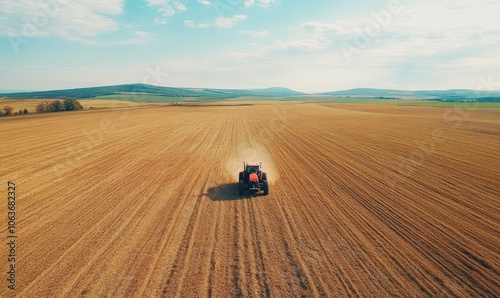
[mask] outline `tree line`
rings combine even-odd
[[[73,99],[66,99],[64,100],[44,101],[37,104],[36,107],[36,113],[44,113],[64,111],[69,111],[82,110],[83,106],[77,100]],[[10,106],[6,106],[2,109],[0,109],[0,116],[9,116],[15,114],[24,115],[29,114],[29,111],[25,108],[18,111],[14,113],[14,109]]]
[[[61,100],[47,101],[41,102],[37,104],[36,108],[36,112],[39,113],[57,112],[62,111],[69,111],[80,110],[84,108],[82,106],[77,100],[73,99],[66,99],[62,101]]]
[[[455,97],[441,98],[437,100],[443,101],[454,102],[500,102],[500,97],[497,97],[493,96],[491,97],[469,98]],[[432,100],[434,99],[429,99]]]

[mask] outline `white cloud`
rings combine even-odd
[[[230,28],[234,26],[239,22],[248,18],[244,15],[236,15],[232,17],[219,17],[217,18],[213,21],[209,23],[198,23],[192,20],[185,20],[184,23],[185,26],[193,28],[206,28],[216,26],[214,27],[226,28]]]
[[[266,37],[270,35],[271,34],[267,31],[259,31],[255,32],[251,35],[254,37]]]
[[[318,38],[326,38],[325,34],[326,35],[333,34],[343,36],[348,36],[360,32],[363,24],[364,23],[360,20],[346,19],[348,20],[340,20],[335,22],[329,23],[323,23],[315,21],[312,21],[301,24],[298,28],[295,28],[295,31],[299,31],[303,34],[309,36],[314,36]]]
[[[197,0],[197,2],[206,6],[212,6],[213,4],[208,0]]]
[[[155,24],[159,25],[163,25],[167,23],[167,19],[163,18],[155,18],[154,21]]]
[[[135,35],[142,38],[148,38],[154,36],[154,34],[149,32],[141,31],[137,31],[136,30]]]
[[[148,6],[154,6],[167,4],[170,1],[166,0],[146,0],[146,1],[148,4]]]
[[[133,38],[124,40],[112,41],[97,41],[95,40],[75,38],[74,40],[85,44],[94,45],[121,45],[140,44],[144,45],[148,43],[142,38]]]
[[[244,15],[236,15],[232,17],[220,17],[216,18],[215,23],[214,21],[215,26],[223,28],[230,28],[234,26],[237,23],[248,18]]]
[[[184,23],[185,26],[193,28],[206,28],[211,26],[211,24],[205,23],[198,23],[192,20],[185,20]]]
[[[117,30],[119,24],[110,16],[122,13],[123,9],[123,0],[98,1],[94,0],[69,1],[68,3],[62,4],[57,1],[46,2],[42,1],[18,0],[19,1],[0,0],[0,6],[2,9],[0,12],[0,35],[29,37],[40,36],[51,36],[55,35],[71,39],[76,39],[82,37],[96,36],[101,33]]]
[[[379,32],[369,37],[369,43],[354,55],[351,63],[347,62],[341,50],[342,42],[354,44],[354,39],[365,31],[366,25],[377,21],[369,11],[357,10],[344,19],[339,19],[340,14],[333,14],[324,20],[311,14],[308,22],[299,21],[284,34],[278,35],[273,27],[272,35],[267,31],[250,30],[236,32],[243,35],[233,41],[217,41],[216,45],[206,44],[212,51],[191,51],[178,53],[179,60],[166,62],[165,67],[173,74],[165,84],[170,85],[200,87],[250,88],[255,87],[284,86],[305,91],[327,91],[357,87],[369,87],[411,89],[475,88],[479,76],[495,75],[494,81],[500,81],[500,20],[497,16],[500,4],[498,0],[424,0],[420,1],[404,1],[405,13],[392,15],[386,25],[381,26]],[[123,1],[80,0],[60,6],[60,10],[49,18],[47,25],[39,27],[38,36],[61,36],[89,44],[108,45],[121,45],[128,44],[145,45],[153,36],[142,27],[124,28],[124,32],[133,33],[125,40],[119,40],[110,34],[100,38],[99,34],[119,29],[115,16],[123,11]],[[96,60],[95,68],[83,75],[74,68],[65,72],[21,70],[15,65],[5,69],[0,81],[6,86],[29,86],[34,89],[60,84],[59,80],[73,86],[135,82],[142,81],[145,72],[144,65],[150,63],[150,57],[131,54],[136,60],[118,67]],[[0,35],[20,34],[26,18],[30,21],[36,13],[43,11],[36,0],[0,0]],[[152,21],[157,24],[178,21],[167,16],[185,11],[187,1],[163,0],[149,0]],[[184,22],[184,26],[194,28],[235,27],[246,18],[236,16],[216,19],[216,12],[212,11],[211,17],[205,21],[192,17]],[[240,8],[261,9],[272,6],[277,1],[240,0]],[[207,9],[201,5],[218,4],[213,0],[199,0],[190,2],[200,9]],[[283,12],[283,18],[276,21],[282,25],[291,19]],[[375,11],[379,12],[385,8],[386,1]],[[53,1],[43,0],[41,4]],[[134,61],[138,64],[134,71]],[[231,0],[221,0],[225,3]]]
[[[320,41],[316,39],[291,39],[283,41],[279,40],[278,40],[273,48],[276,50],[282,49],[280,50],[296,49],[304,51],[308,51],[319,50],[328,48],[328,44]]]
[[[268,7],[275,4],[277,4],[280,2],[277,0],[256,0],[258,1],[252,0],[245,0],[244,5],[247,8],[255,5],[267,8]]]
[[[304,82],[297,80],[297,86],[303,86],[305,91],[314,86],[328,86],[328,81],[347,88],[363,86],[378,86],[382,88],[424,89],[429,88],[475,88],[475,77],[498,72],[497,67],[500,55],[500,20],[496,15],[500,7],[500,2],[483,0],[471,1],[465,0],[458,3],[451,1],[416,3],[410,5],[400,14],[393,14],[381,24],[369,11],[366,18],[339,19],[333,22],[308,21],[289,29],[290,34],[271,43],[249,48],[241,47],[241,51],[232,51],[223,55],[225,60],[240,65],[250,65],[255,66],[282,62],[283,69],[289,69],[283,76],[292,78],[293,69],[285,65],[296,65],[303,72],[295,78],[313,78],[313,81]],[[341,47],[344,42],[350,44],[357,49],[350,63],[345,57]],[[366,30],[367,25],[373,26],[374,22],[378,22],[379,30],[369,31],[376,34],[367,35]],[[361,39],[360,36],[368,37],[367,44],[361,47],[356,47],[356,38]],[[242,34],[252,34],[254,31],[238,31]],[[332,90],[339,88],[332,85]]]
[[[262,7],[267,7],[273,4],[277,3],[277,1],[275,0],[259,0],[259,5],[264,6]]]
[[[94,45],[124,45],[137,44],[146,45],[151,39],[156,34],[148,32],[138,30],[134,32],[134,37],[128,39],[120,40],[111,40],[107,39],[104,41],[82,37],[83,38],[77,37],[72,37],[71,40],[80,42],[85,44]]]
[[[174,8],[170,6],[166,5],[168,6],[164,6],[158,9],[158,12],[163,16],[171,16],[175,14],[176,12]]]
[[[249,7],[254,5],[255,4],[255,0],[245,0],[244,5],[245,7]]]
[[[410,17],[406,25],[413,27],[413,29],[419,28],[422,30],[459,30],[463,28],[469,28],[497,30],[500,29],[500,19],[498,19],[498,12],[500,8],[500,2],[496,1],[480,0],[472,1],[464,0],[457,3],[453,3],[449,1],[445,2],[437,2],[415,7],[410,10]]]
[[[462,0],[459,5],[452,1],[430,2],[426,4],[416,4],[407,7],[401,12],[397,14],[387,14],[382,15],[381,11],[369,14],[371,17],[338,20],[334,22],[326,23],[315,21],[306,22],[295,28],[291,28],[292,35],[287,39],[275,43],[274,48],[281,49],[293,48],[301,51],[324,50],[335,51],[342,54],[340,50],[344,45],[351,46],[359,55],[390,56],[442,55],[454,51],[470,49],[477,51],[482,51],[482,46],[500,44],[500,20],[496,16],[500,3],[489,0]]]
[[[175,2],[174,5],[178,11],[182,11],[182,12],[187,10],[186,6],[183,3],[179,2]]]
[[[158,25],[166,23],[166,21],[165,17],[168,17],[174,15],[174,14],[183,12],[187,10],[186,5],[179,0],[170,1],[172,0],[145,0],[148,5],[148,6],[156,8],[158,13],[160,13],[163,18],[159,19],[161,20],[157,22],[155,18],[155,24],[159,24]]]
[[[362,26],[362,22],[358,20],[340,20],[340,21],[329,23],[324,23],[313,21],[304,23],[295,28],[290,28],[291,35],[289,38],[276,40],[274,44],[265,46],[262,51],[259,52],[259,55],[270,54],[278,51],[281,52],[290,50],[306,52],[322,50],[332,48],[336,41],[348,38],[360,32],[359,26]],[[265,37],[269,36],[269,31],[238,31],[238,33],[251,35],[253,37]],[[255,51],[254,54],[249,56],[254,57]]]

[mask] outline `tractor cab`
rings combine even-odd
[[[259,173],[261,167],[257,164],[253,165],[255,164],[247,164],[246,169],[247,174],[249,174],[253,172],[254,173]]]

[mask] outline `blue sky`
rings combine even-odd
[[[44,90],[129,83],[146,83],[163,86],[229,88],[261,88],[280,86],[306,92],[330,91],[361,87],[405,89],[426,89],[477,88],[479,81],[500,82],[500,1],[494,0],[362,0],[358,1],[334,0],[299,1],[295,0],[79,0],[0,0],[0,90]],[[495,84],[494,89],[500,89],[500,84]]]

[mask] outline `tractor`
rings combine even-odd
[[[239,173],[239,183],[238,185],[239,195],[243,195],[245,191],[249,191],[252,193],[256,193],[262,190],[264,195],[268,195],[269,191],[269,186],[266,173],[262,171],[262,163],[252,162],[243,162],[244,167],[243,171]]]

